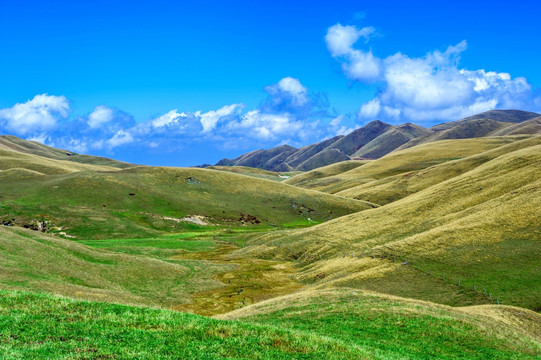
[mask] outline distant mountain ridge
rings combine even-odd
[[[428,128],[411,123],[407,123],[394,126],[378,120],[372,121],[363,127],[359,128],[344,136],[338,136],[310,145],[301,148],[297,148],[287,145],[283,145],[266,150],[261,149],[244,154],[234,159],[222,159],[215,166],[245,166],[280,172],[295,171],[306,171],[339,162],[355,159],[377,159],[397,149],[403,149],[424,143],[447,139],[457,139],[526,134],[541,134],[541,114],[518,110],[491,110],[456,121],[447,122]]]

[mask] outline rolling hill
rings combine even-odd
[[[534,135],[540,133],[539,114],[517,110],[492,110],[456,121],[449,122],[434,126],[428,129],[418,125],[410,123],[395,126],[375,120],[358,129],[344,136],[337,136],[315,144],[298,149],[285,145],[267,150],[259,150],[242,155],[234,159],[223,159],[215,165],[222,166],[248,166],[272,171],[285,172],[294,170],[308,171],[338,162],[354,159],[377,159],[397,149],[409,148],[420,144],[449,139],[455,139],[476,138],[490,136],[519,135]]]
[[[69,156],[62,151],[12,137],[0,138],[0,283],[0,358],[204,358],[409,359],[444,358],[541,359],[541,283],[538,275],[541,271],[541,136],[532,136],[540,124],[538,118],[512,123],[474,118],[439,132],[456,136],[464,131],[502,136],[435,140],[393,151],[374,160],[347,160],[304,172],[284,181],[278,173],[250,167],[171,168],[140,166],[80,155]],[[248,163],[259,158],[273,166],[295,154],[296,168],[309,165],[329,152],[343,153],[352,143],[342,136],[320,146],[306,147],[301,154],[286,146],[273,153],[255,152],[245,158]],[[383,151],[428,130],[409,124],[394,127],[376,123],[382,132],[356,132],[367,154]]]
[[[123,170],[110,166],[83,164],[10,150],[0,150],[0,181],[3,191],[0,196],[1,220],[32,227],[45,221],[49,231],[66,234],[78,238],[144,237],[167,232],[188,230],[206,223],[218,225],[264,227],[293,224],[306,225],[327,220],[330,216],[335,217],[369,208],[371,204],[332,195],[323,195],[270,180],[210,169],[186,168],[132,167]]]
[[[539,138],[518,140],[495,138],[481,138],[465,140],[449,140],[426,144],[397,152],[344,173],[365,171],[374,181],[390,178],[391,194],[377,195],[384,199],[388,196],[386,205],[367,211],[346,216],[306,229],[262,235],[249,247],[242,249],[258,256],[297,259],[302,269],[299,280],[321,286],[349,286],[453,305],[488,303],[498,301],[534,309],[541,309],[541,285],[536,274],[541,273],[541,229],[539,225],[541,196],[541,147]],[[464,158],[442,161],[450,156],[442,152],[445,147],[450,150],[464,149]],[[410,189],[396,183],[397,169],[409,179]],[[413,156],[416,151],[421,156],[425,155],[425,162],[420,162]],[[397,161],[403,155],[410,167],[404,172],[404,162]],[[443,158],[428,159],[425,154],[437,154]],[[427,151],[433,145],[439,145],[439,152]]]
[[[487,306],[462,309],[347,289],[333,291],[315,291],[276,299],[225,315],[227,321],[160,309],[144,308],[94,302],[85,302],[47,295],[20,292],[0,291],[0,323],[4,325],[0,338],[0,357],[5,358],[69,358],[208,359],[286,359],[293,358],[316,359],[410,359],[433,358],[445,359],[458,358],[481,359],[535,359],[541,356],[538,325],[541,316],[527,310],[504,306]]]

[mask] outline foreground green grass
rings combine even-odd
[[[212,289],[220,288],[225,285],[214,278],[218,273],[232,270],[235,266],[228,264],[221,264],[199,259],[178,259],[174,261],[167,261],[168,257],[186,252],[187,248],[196,249],[207,248],[212,245],[202,240],[143,240],[142,245],[161,245],[169,248],[145,247],[132,240],[120,240],[125,244],[114,252],[103,249],[87,247],[70,240],[66,240],[21,228],[0,226],[0,288],[19,290],[44,291],[86,300],[96,300],[131,304],[169,307],[189,303],[191,294]],[[177,246],[187,244],[184,248]]]
[[[310,296],[290,299],[290,306],[274,308],[276,301],[259,310],[246,309],[250,315],[241,321],[225,321],[166,310],[133,307],[104,303],[75,301],[70,299],[22,292],[0,291],[0,359],[34,359],[57,358],[84,359],[354,359],[443,359],[458,358],[481,359],[541,359],[541,345],[529,333],[516,331],[513,326],[495,321],[487,316],[483,318],[449,308],[432,308],[430,304],[416,303],[364,294],[352,295],[350,289],[334,294],[318,293],[316,297]],[[534,318],[539,315],[526,313]],[[494,328],[498,324],[499,335]]]
[[[477,306],[465,308],[454,308],[379,294],[359,292],[353,289],[337,289],[339,290],[308,291],[277,298],[226,314],[222,318],[242,320],[255,324],[275,326],[314,334],[341,341],[368,352],[370,358],[415,359],[443,359],[447,358],[496,359],[541,358],[541,316],[530,311],[500,306]]]

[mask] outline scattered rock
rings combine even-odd
[[[200,181],[193,177],[188,177],[187,179],[186,177],[186,182],[190,185],[199,185],[200,183]]]
[[[198,215],[191,215],[193,216],[188,216],[181,219],[179,220],[190,222],[199,225],[207,225],[209,224],[206,219],[206,217]]]

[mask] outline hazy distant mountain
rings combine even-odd
[[[344,136],[337,136],[299,149],[286,145],[264,150],[258,150],[244,154],[234,159],[223,159],[215,165],[222,166],[245,166],[283,172],[297,170],[306,171],[338,162],[353,159],[377,159],[397,149],[407,148],[424,143],[447,139],[459,139],[492,136],[498,136],[541,133],[541,119],[540,114],[517,110],[492,110],[462,119],[437,125],[428,129],[418,125],[410,123],[395,126],[376,120]]]

